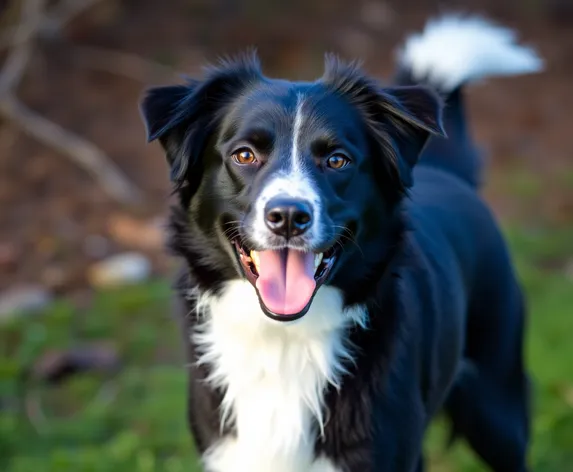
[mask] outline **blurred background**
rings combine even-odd
[[[422,27],[427,17],[446,11],[480,13],[518,30],[523,41],[537,48],[547,64],[547,71],[538,75],[494,80],[469,89],[471,125],[488,158],[484,193],[502,223],[528,296],[530,314],[526,350],[534,384],[534,417],[531,462],[534,471],[573,471],[573,89],[573,0],[351,0],[0,0],[0,470],[8,472],[87,471],[186,472],[199,471],[185,421],[185,371],[178,330],[170,313],[169,276],[175,263],[163,252],[163,218],[170,201],[167,167],[157,144],[147,145],[138,112],[138,100],[145,86],[177,82],[181,74],[198,75],[204,63],[256,45],[268,75],[310,80],[322,74],[324,51],[335,51],[348,58],[363,58],[366,71],[385,79],[393,71],[393,50],[407,34]],[[438,419],[426,443],[432,472],[486,470],[461,442],[445,452],[445,424]]]

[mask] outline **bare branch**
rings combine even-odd
[[[52,36],[58,32],[77,16],[101,0],[63,0],[57,4],[41,18],[40,22],[36,27],[38,37]],[[2,49],[19,44],[28,40],[31,30],[31,25],[20,25],[15,27],[6,29],[0,33],[0,49]]]
[[[13,47],[4,63],[4,67],[0,73],[0,96],[11,92],[19,83],[24,73],[31,55],[32,41],[35,34],[40,23],[45,0],[27,0],[23,2],[20,25],[19,27],[21,31],[20,35],[23,39]]]
[[[22,104],[13,95],[6,95],[0,102],[0,113],[18,125],[28,134],[36,139],[68,156],[71,160],[80,166],[94,177],[108,194],[115,199],[125,204],[134,205],[140,202],[142,198],[140,191],[125,177],[121,171],[98,147],[58,125],[37,114]]]
[[[33,41],[43,21],[42,12],[46,0],[25,0],[22,6],[21,20],[15,38],[19,41],[14,43],[0,74],[0,112],[8,119],[16,123],[28,134],[63,153],[95,177],[105,191],[112,197],[123,203],[134,204],[141,200],[140,192],[107,157],[103,152],[93,144],[28,109],[15,98],[13,91],[19,83],[27,67],[31,54]],[[61,12],[68,12],[67,16],[60,12],[60,18],[70,18],[84,7],[91,5],[95,0],[76,1],[68,0],[61,3]]]
[[[13,52],[5,62],[5,69],[0,80],[0,94],[9,92],[18,82],[29,59],[30,53],[30,42],[37,37],[53,36],[70,21],[79,14],[101,0],[63,0],[54,6],[51,11],[42,13],[42,9],[46,0],[24,0],[23,10],[31,10],[22,12],[22,20],[17,27],[0,35],[0,48],[11,47]],[[104,71],[142,82],[170,80],[180,78],[178,74],[171,68],[134,54],[102,48],[87,46],[76,46],[64,43],[64,47],[70,49],[75,61],[79,62],[83,67]]]
[[[110,196],[125,204],[137,204],[142,198],[140,191],[125,177],[119,168],[95,145],[30,110],[17,99],[14,92],[24,74],[31,56],[33,41],[44,18],[42,14],[46,0],[23,0],[21,19],[19,28],[15,37],[18,41],[14,43],[0,73],[0,112],[5,118],[14,122],[28,134],[49,146],[63,153],[93,176]],[[62,0],[60,18],[70,18],[83,8],[92,4],[97,0]],[[68,12],[66,16],[63,12]]]

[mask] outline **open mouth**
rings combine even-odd
[[[236,238],[233,242],[246,277],[256,289],[263,310],[267,316],[280,321],[293,321],[303,316],[309,309],[315,293],[328,277],[338,257],[340,245],[336,244],[326,251],[321,253],[305,252],[290,248],[276,250],[250,251]]]

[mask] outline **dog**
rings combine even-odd
[[[542,61],[534,50],[516,43],[514,32],[481,18],[450,15],[431,20],[420,34],[410,36],[398,52],[396,75],[388,87],[365,74],[358,65],[327,55],[324,76],[313,82],[294,82],[265,77],[254,52],[207,69],[204,77],[181,84],[147,89],[140,106],[149,141],[158,140],[165,152],[176,197],[171,213],[169,246],[184,264],[175,286],[189,360],[188,412],[190,428],[206,472],[408,472],[424,470],[422,441],[430,419],[443,410],[451,421],[453,437],[463,437],[494,472],[525,472],[529,433],[529,381],[522,354],[525,319],[524,299],[503,238],[492,214],[479,195],[482,169],[482,156],[473,141],[465,115],[464,92],[466,85],[487,77],[532,73],[542,70]]]

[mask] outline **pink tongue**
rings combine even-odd
[[[314,277],[314,254],[310,252],[304,252],[291,249],[283,250],[268,250],[259,252],[259,276],[256,282],[256,287],[263,302],[267,309],[278,315],[287,315],[296,314],[303,310],[310,301],[316,285]]]

